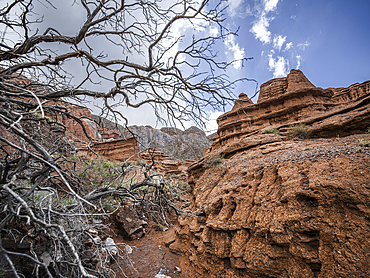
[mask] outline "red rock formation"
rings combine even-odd
[[[192,200],[188,210],[195,213],[180,216],[175,236],[165,242],[173,252],[183,255],[198,273],[199,277],[233,277],[237,278],[284,277],[367,277],[370,272],[370,185],[370,134],[363,134],[370,126],[370,82],[355,84],[345,89],[326,89],[316,88],[298,71],[292,71],[287,78],[276,79],[267,83],[258,103],[253,105],[239,101],[232,110],[219,117],[219,129],[211,149],[206,150],[202,159],[192,164],[188,169],[189,183],[192,188]],[[312,136],[330,138],[298,141],[286,135],[291,123],[303,123],[310,127]],[[259,132],[267,128],[278,128],[280,134],[264,134]],[[337,134],[350,137],[329,139]]]
[[[273,79],[261,85],[259,96],[258,103],[268,100],[274,97],[280,96],[286,93],[295,91],[300,89],[304,89],[315,88],[315,86],[305,77],[303,73],[299,70],[292,69],[288,75],[284,78],[279,78]]]
[[[331,88],[331,89],[334,93],[333,97],[332,97],[335,102],[340,103],[347,103],[367,95],[370,91],[370,81],[367,81],[360,84],[358,83],[352,85],[347,88]]]
[[[98,126],[98,131],[104,141],[109,141],[117,139],[121,136],[120,135],[117,131],[113,130],[111,130],[106,127],[105,126],[101,127]]]
[[[135,138],[133,137],[126,139],[119,139],[111,141],[93,143],[91,146],[91,149],[98,154],[102,156],[106,159],[118,161],[124,161],[130,159],[130,161],[135,161],[140,159],[139,152],[140,152]],[[94,156],[94,154],[86,148],[82,150],[82,155]]]
[[[247,107],[255,104],[250,100],[246,94],[242,93],[239,95],[239,99],[236,101],[235,102],[234,106],[231,111],[234,111],[238,109],[239,108]]]
[[[186,173],[188,166],[195,162],[191,160],[186,160],[183,165],[180,160],[174,160],[162,152],[151,148],[144,152],[140,152],[135,136],[127,139],[119,139],[103,142],[93,143],[90,148],[96,153],[109,160],[120,161],[122,162],[128,159],[131,161],[145,160],[148,163],[152,163],[152,157],[155,162],[154,167],[160,172],[165,175]],[[83,155],[91,157],[96,155],[92,152],[85,146],[79,150],[79,155]]]
[[[264,130],[266,128],[275,128],[281,131],[286,131],[288,126],[300,122],[311,125],[313,129],[318,131],[311,134],[318,136],[324,136],[331,137],[339,135],[343,136],[346,135],[364,131],[370,123],[369,109],[370,85],[370,80],[361,84],[355,84],[347,88],[331,89],[325,89],[317,88],[311,84],[301,71],[296,70],[292,70],[288,77],[271,80],[262,85],[258,103],[253,105],[247,100],[245,94],[241,95],[241,99],[237,101],[232,110],[222,115],[217,119],[219,128],[210,150],[214,150],[223,146],[228,143]],[[356,108],[358,113],[352,113],[351,120],[353,132],[348,129],[341,130],[335,128],[342,125],[343,116],[345,112],[351,110],[355,112]],[[332,125],[333,129],[321,127],[324,125]],[[323,129],[327,130],[322,133]]]
[[[180,217],[175,237],[167,243],[172,251],[183,255],[196,270],[200,277],[233,277],[237,278],[282,277],[367,277],[370,272],[370,243],[368,239],[370,235],[370,147],[359,148],[359,136],[340,139],[317,139],[313,141],[283,141],[284,137],[273,134],[260,134],[237,140],[212,152],[190,167],[189,172],[189,183],[192,187],[193,199],[189,209],[196,212],[194,215]],[[370,135],[362,135],[361,140],[370,141]],[[224,159],[213,159],[224,155]]]
[[[152,159],[153,159],[155,163],[154,167],[160,172],[166,175],[173,174],[180,174],[184,172],[186,172],[187,168],[183,169],[179,169],[182,164],[180,160],[173,160],[173,159],[162,152],[151,148],[146,151],[142,153],[140,153],[140,158],[143,159],[149,163],[152,163]]]
[[[65,115],[60,113],[58,114],[47,114],[47,117],[49,117],[53,120],[58,122],[65,126],[66,130],[66,136],[75,142],[78,148],[83,146],[85,144],[90,142],[90,139],[86,136],[85,131],[88,136],[94,140],[101,140],[101,136],[98,132],[96,124],[91,120],[91,113],[89,109],[85,107],[64,102],[60,102],[56,103],[54,102],[50,102],[46,105],[51,106],[57,105],[57,106],[65,108],[72,117],[68,117]],[[76,118],[82,122],[81,124],[75,119]]]
[[[262,102],[274,97],[279,96],[285,93],[288,85],[287,82],[287,78],[277,78],[269,81],[261,85],[260,90],[258,101],[258,103]]]

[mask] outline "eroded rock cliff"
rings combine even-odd
[[[347,88],[327,89],[317,88],[298,70],[292,70],[286,78],[273,79],[261,85],[261,90],[257,104],[252,104],[243,93],[239,99],[235,104],[232,110],[222,115],[217,119],[219,128],[210,150],[214,150],[223,146],[229,142],[245,137],[265,129],[271,129],[275,128],[281,132],[286,132],[290,124],[296,124],[300,122],[311,126],[313,136],[320,137],[344,136],[360,132],[364,132],[370,124],[370,80],[360,84],[354,84]],[[347,124],[342,124],[344,120]]]
[[[255,106],[247,100],[237,102],[233,110],[220,116],[218,133],[211,149],[198,161],[190,166],[188,173],[193,196],[188,210],[193,212],[181,216],[174,237],[166,242],[172,251],[183,255],[196,270],[198,277],[367,277],[370,272],[370,177],[370,134],[366,132],[370,125],[370,101],[369,82],[353,85],[346,89],[316,89],[299,71],[294,71],[285,79],[279,79],[275,86],[270,82],[270,92],[267,97],[263,95]],[[304,123],[316,139],[298,140],[289,134],[290,124]],[[264,133],[267,126],[276,133]]]
[[[201,277],[366,277],[370,271],[370,244],[368,240],[370,233],[370,148],[361,146],[361,140],[369,142],[370,135],[365,135],[340,139],[322,139],[302,141],[284,141],[280,135],[267,134],[246,138],[222,148],[205,157],[190,168],[189,182],[192,187],[194,197],[190,209],[198,212],[194,216],[180,217],[176,241],[170,245],[171,250],[186,255]]]

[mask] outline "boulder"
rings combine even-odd
[[[124,206],[119,208],[115,213],[114,218],[117,227],[123,237],[129,239],[134,239],[141,238],[146,232],[145,228],[147,223],[138,213],[134,204],[129,203]]]

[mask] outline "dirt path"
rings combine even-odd
[[[128,240],[124,239],[118,235],[113,237],[114,240],[117,245],[124,243],[130,247],[125,247],[128,252],[124,259],[120,258],[116,259],[119,265],[125,274],[121,272],[116,264],[112,266],[117,274],[117,278],[125,277],[136,278],[165,278],[169,277],[174,278],[178,278],[193,277],[189,275],[190,270],[188,267],[187,263],[180,259],[181,257],[171,252],[164,244],[168,239],[172,237],[175,227],[173,227],[166,231],[158,231],[155,224],[152,223],[149,227],[146,235],[140,239],[132,240]],[[121,248],[124,249],[123,244]]]

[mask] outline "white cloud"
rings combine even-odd
[[[269,70],[273,72],[273,78],[283,77],[287,75],[289,71],[289,60],[284,58],[285,57],[278,56],[277,59],[273,58],[271,53],[268,55],[269,59]]]
[[[284,37],[280,35],[278,36],[275,35],[274,39],[273,40],[273,46],[274,48],[279,50],[280,52],[281,48],[285,42],[287,37],[285,35]]]
[[[277,5],[279,1],[280,0],[264,0],[265,11],[268,12],[275,10]]]
[[[234,62],[233,61],[233,66],[235,69],[239,69],[242,67],[242,63],[241,58],[242,60],[245,56],[244,48],[241,48],[238,43],[235,42],[235,37],[232,35],[230,35],[226,37],[224,41],[224,44],[227,50],[231,51],[233,54],[233,60],[239,60]]]
[[[307,39],[305,42],[300,43],[297,45],[301,50],[305,50],[306,47],[310,46],[310,41],[309,43]]]
[[[301,62],[301,56],[299,55],[296,56],[297,62],[296,70],[297,69],[299,69]]]
[[[225,113],[220,111],[216,111],[211,113],[206,123],[205,124],[205,133],[208,135],[213,133],[217,131],[218,127],[217,121],[216,121],[219,116]]]
[[[255,36],[255,38],[259,40],[263,43],[266,44],[271,42],[271,37],[270,39],[271,33],[272,32],[268,31],[269,23],[271,19],[268,19],[265,14],[264,14],[260,16],[256,22],[255,22],[250,30]]]
[[[271,17],[268,17],[268,13],[275,10],[279,1],[280,0],[263,0],[262,2],[263,6],[258,8],[257,6],[257,8],[258,12],[256,16],[257,18],[253,24],[252,28],[249,30],[256,36],[254,37],[262,42],[262,43],[267,44],[271,42],[271,33],[268,29],[270,22],[275,18]]]
[[[286,44],[285,51],[290,49],[293,45],[293,42],[290,42]]]
[[[237,9],[241,3],[243,1],[241,0],[228,0],[228,12],[231,17],[232,17],[236,14],[237,10]]]

